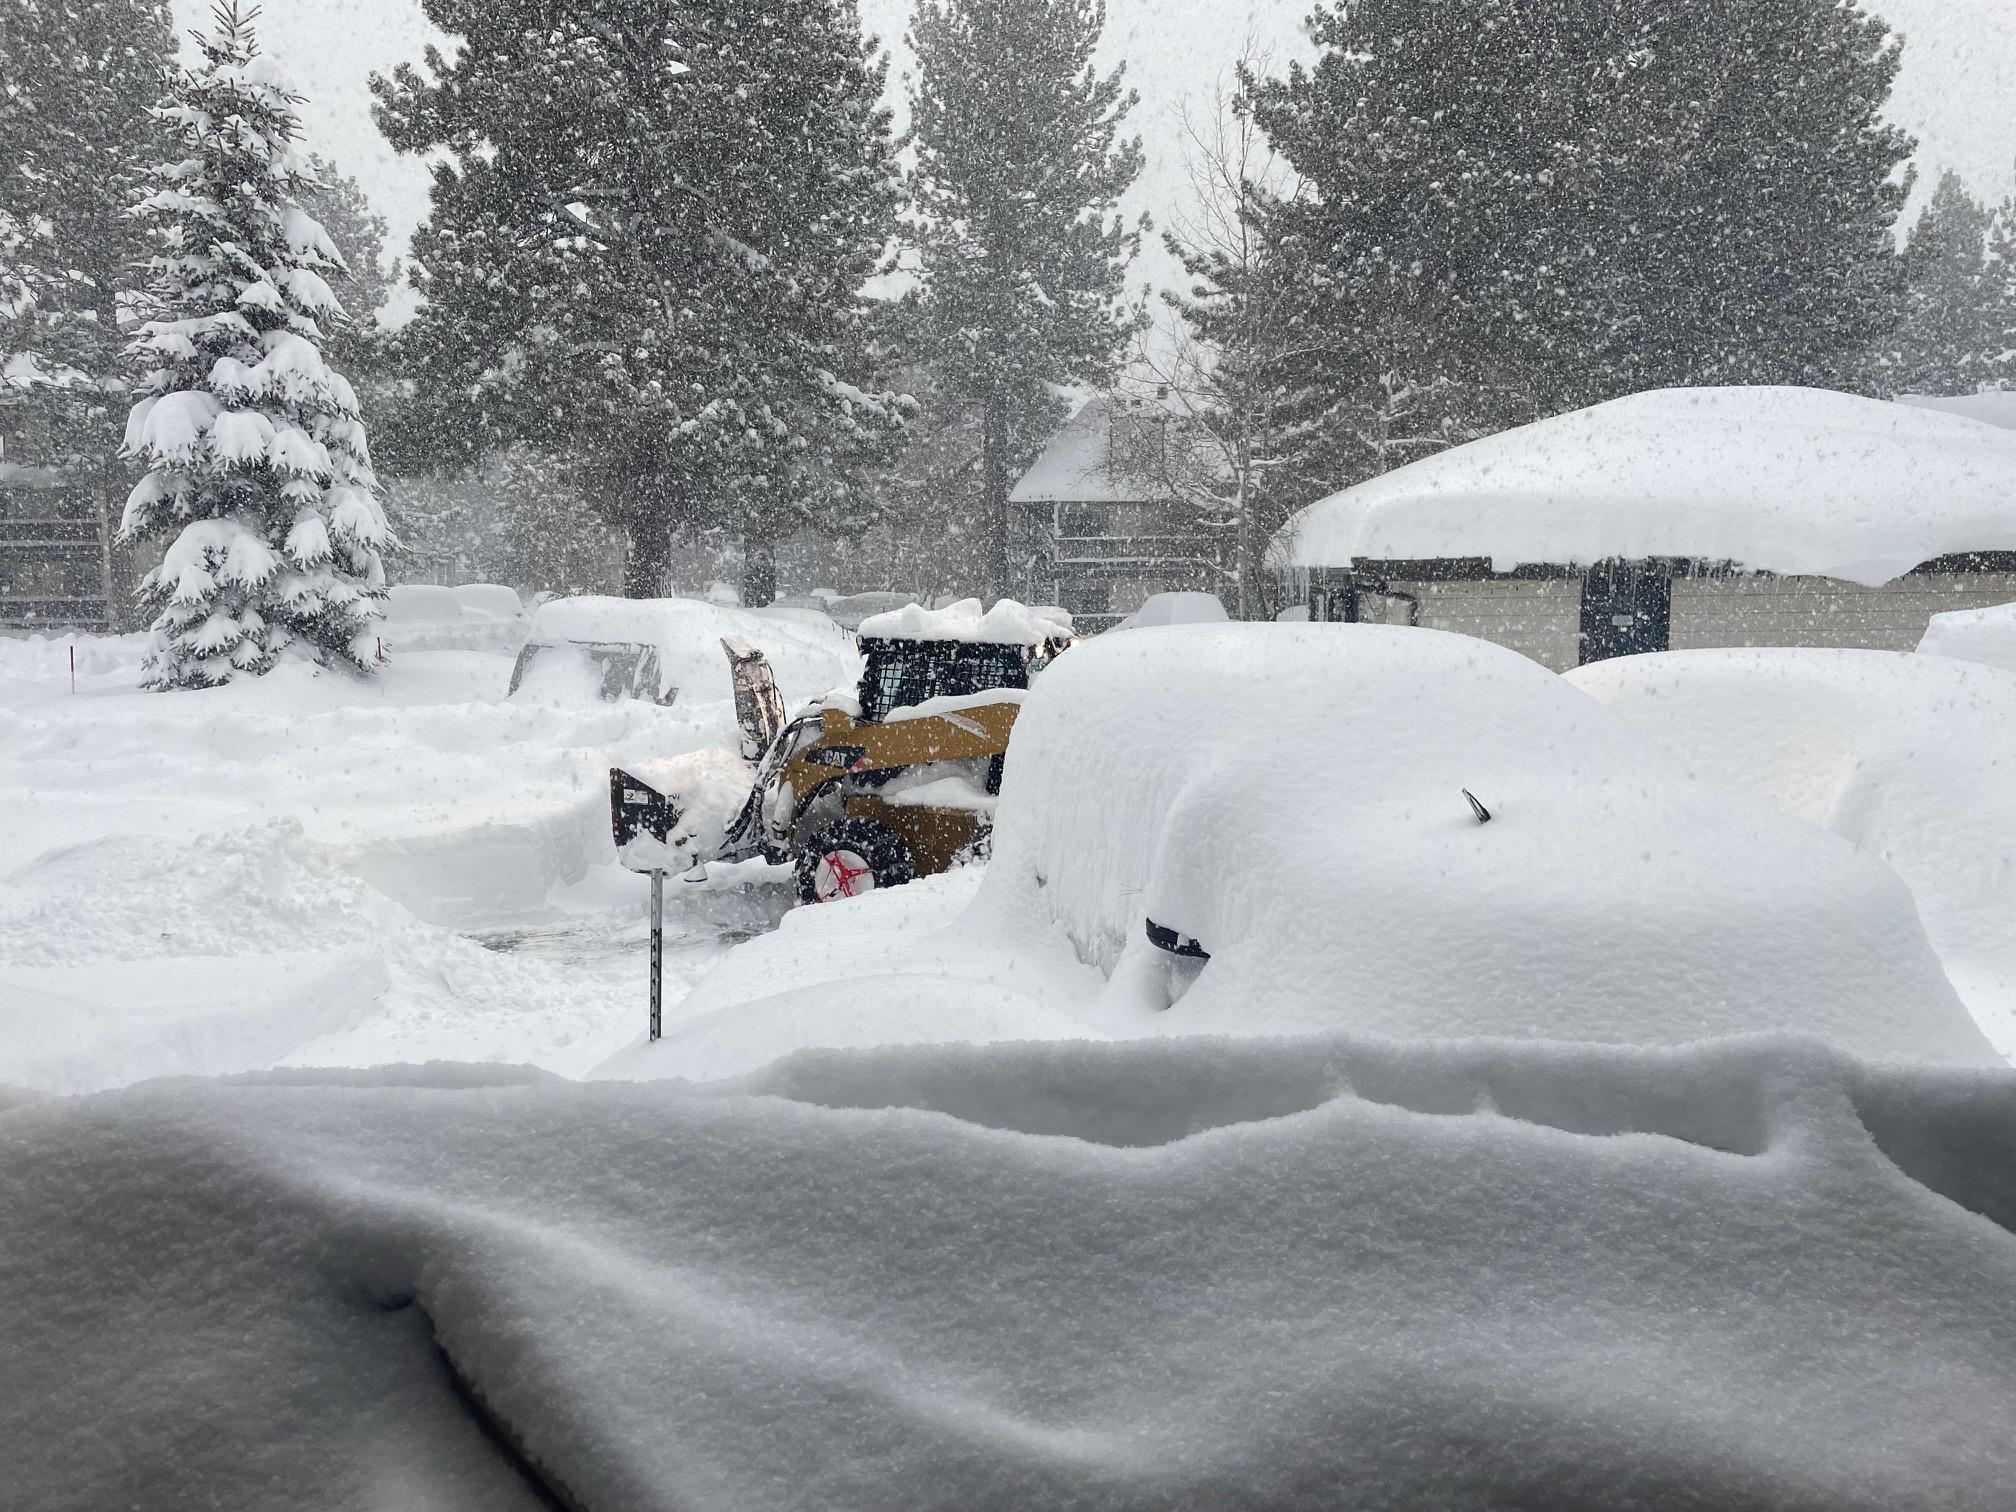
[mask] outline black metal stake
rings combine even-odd
[[[651,874],[650,987],[650,1001],[649,1040],[655,1042],[661,1038],[663,923],[663,895],[664,873],[655,869]]]

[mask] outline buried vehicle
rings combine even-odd
[[[534,613],[510,678],[510,697],[576,704],[634,699],[671,706],[685,689],[711,690],[719,686],[719,647],[726,639],[762,653],[787,696],[806,697],[850,676],[857,661],[852,636],[822,615],[795,609],[743,609],[690,598],[628,599],[583,595],[549,600]]]
[[[738,761],[707,751],[653,765],[648,776],[619,768],[611,772],[612,823],[620,860],[635,871],[680,873],[693,881],[737,882],[775,876],[786,867],[802,901],[820,903],[942,872],[986,847],[1009,736],[1032,677],[1074,640],[1068,615],[1057,609],[1032,609],[1005,599],[984,612],[976,599],[935,611],[915,605],[864,620],[860,633],[865,666],[857,688],[815,700],[785,722],[763,655],[726,640],[744,743]]]

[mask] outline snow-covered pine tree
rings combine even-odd
[[[401,282],[401,264],[395,260],[388,269],[384,260],[389,223],[371,204],[360,183],[321,155],[310,155],[306,170],[316,185],[303,206],[314,215],[337,250],[348,275],[341,296],[347,318],[325,334],[325,353],[363,395],[372,395],[370,374],[383,363],[382,349],[385,332],[379,320],[384,307]],[[376,412],[367,396],[365,409]]]
[[[1259,120],[1313,192],[1277,217],[1278,246],[1303,262],[1311,345],[1328,354],[1307,394],[1314,414],[1326,396],[1371,439],[1393,427],[1380,414],[1385,395],[1411,395],[1398,429],[1451,440],[1640,389],[1681,383],[1836,382],[1895,321],[1900,277],[1890,233],[1904,193],[1893,176],[1912,144],[1880,119],[1899,54],[1883,25],[1843,0],[1705,0],[1652,4],[1597,0],[1354,0],[1317,11],[1312,23],[1319,59],[1257,89]]]
[[[664,591],[673,531],[736,531],[744,540],[746,601],[769,601],[777,535],[808,523],[838,529],[866,512],[853,469],[885,452],[901,434],[903,401],[883,389],[864,335],[862,287],[881,265],[895,221],[896,176],[881,62],[862,35],[854,0],[424,0],[429,20],[460,40],[453,60],[430,48],[424,71],[406,65],[373,83],[381,128],[401,152],[437,153],[430,218],[413,242],[412,280],[428,301],[398,343],[439,412],[415,426],[439,454],[470,461],[512,440],[573,460],[587,492],[628,532],[624,591],[638,597]]]
[[[2016,388],[2016,194],[2012,194],[1998,207],[1989,233],[1986,272],[1990,287],[1990,322],[1992,339],[1983,381],[1987,387],[2003,389]]]
[[[385,584],[379,551],[389,540],[353,390],[323,359],[324,323],[342,320],[341,308],[324,275],[342,271],[340,255],[302,201],[314,188],[300,148],[296,97],[257,47],[252,13],[224,0],[210,30],[196,35],[201,64],[183,72],[156,113],[180,152],[158,167],[133,213],[158,233],[146,314],[130,348],[143,373],[127,429],[126,451],[145,468],[126,505],[122,535],[174,537],[161,562],[143,581],[143,594],[156,611],[145,684],[153,688],[204,687],[267,671],[290,646],[321,662],[368,672],[376,666],[371,631]]]
[[[1141,238],[1116,212],[1119,199],[1141,170],[1140,142],[1118,134],[1137,97],[1123,87],[1121,70],[1100,76],[1094,58],[1106,17],[1104,0],[918,0],[909,35],[918,70],[910,81],[913,235],[919,262],[920,357],[932,365],[943,390],[980,414],[983,561],[988,587],[1000,594],[1009,584],[1007,500],[1010,459],[1034,451],[1058,416],[1057,386],[1107,383],[1129,339],[1146,323],[1145,311],[1126,303],[1125,276]]]
[[[24,438],[36,462],[88,474],[110,468],[120,440],[116,406],[108,396],[122,381],[115,296],[146,249],[144,235],[125,213],[137,175],[159,155],[160,135],[150,115],[173,49],[167,0],[14,0],[0,7],[0,438],[19,459]]]
[[[1991,380],[1994,356],[2002,349],[1997,317],[1998,290],[1990,272],[1988,243],[1994,216],[1970,194],[1958,174],[1944,173],[1912,231],[1902,257],[1906,284],[1903,321],[1889,344],[1890,352],[1879,377],[1890,394],[1958,395],[1975,392]]]

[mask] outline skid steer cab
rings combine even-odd
[[[682,869],[689,880],[747,876],[752,868],[789,881],[804,902],[826,902],[898,885],[986,854],[1009,736],[1031,681],[1074,640],[1068,614],[1003,600],[985,612],[976,599],[933,611],[915,605],[863,621],[859,632],[865,670],[854,693],[829,695],[785,719],[764,659],[744,646],[728,647],[745,755],[758,751],[738,808],[722,810],[717,840],[698,813],[710,805],[697,794],[661,791],[623,770],[612,772],[612,817],[619,855],[637,870]]]

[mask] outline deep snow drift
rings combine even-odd
[[[44,1512],[132,1505],[498,1508],[533,1504],[452,1392],[450,1368],[569,1506],[612,1508],[1496,1507],[2001,1512],[2016,1474],[2016,1074],[1863,1069],[1805,1043],[1771,1040],[1688,1051],[1186,1040],[1109,1045],[963,1047],[800,1056],[735,1087],[571,1086],[455,1069],[168,1083],[0,1112],[0,1322],[9,1372],[0,1417],[10,1499]]]
[[[1941,657],[1858,650],[1730,650],[1675,653],[1617,659],[1579,669],[1569,681],[1602,700],[1704,777],[1750,792],[1840,834],[1894,869],[1912,889],[1923,924],[1956,988],[1999,1051],[2016,1058],[2016,673]]]
[[[68,641],[0,639],[0,1022],[0,1080],[72,1092],[173,1072],[231,1072],[286,1062],[373,1063],[430,1058],[527,1060],[574,1074],[603,1059],[642,1024],[644,882],[614,866],[607,819],[607,767],[734,739],[725,657],[715,698],[671,710],[636,701],[568,708],[503,700],[516,646],[399,653],[373,682],[286,664],[264,679],[200,693],[137,692],[141,637],[79,639],[77,695],[68,693]],[[669,969],[674,993],[724,948],[712,923],[677,937]],[[531,932],[540,948],[486,949],[468,934],[509,946]]]

